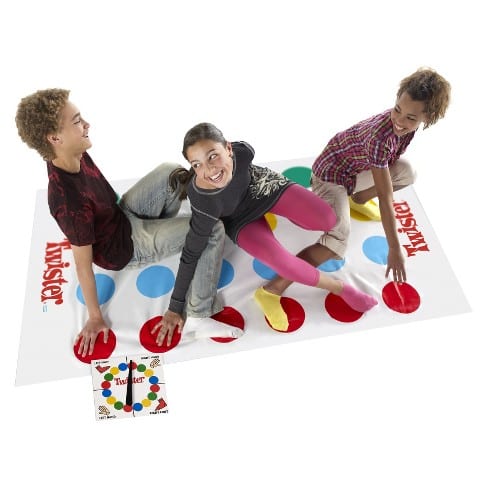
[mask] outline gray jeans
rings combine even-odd
[[[169,174],[180,165],[164,162],[140,180],[123,195],[119,204],[131,223],[134,254],[127,267],[138,267],[159,261],[164,258],[181,252],[189,229],[190,216],[177,216],[180,209],[179,191],[173,191],[169,185]],[[208,317],[222,310],[223,306],[217,296],[217,285],[220,276],[224,246],[225,232],[222,222],[218,221],[214,227],[207,246],[199,260],[192,283],[187,294],[186,312],[189,317]]]

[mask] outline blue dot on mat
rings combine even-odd
[[[387,239],[383,236],[373,236],[366,239],[363,243],[362,250],[366,257],[375,263],[383,265],[387,263],[388,249]]]
[[[99,304],[101,305],[105,303],[113,297],[115,290],[115,283],[113,279],[109,276],[104,274],[95,274],[95,279],[97,295]],[[76,293],[76,297],[82,304],[86,305],[80,285],[77,286]]]
[[[228,261],[224,259],[222,263],[221,273],[217,287],[219,289],[229,284],[234,278],[234,268]]]
[[[344,258],[339,260],[331,259],[327,261],[318,266],[318,269],[322,271],[328,272],[332,272],[336,271],[340,269],[344,266],[345,262]]]
[[[141,411],[143,408],[142,404],[140,403],[134,403],[132,407],[134,411]]]
[[[104,389],[102,392],[102,396],[106,398],[111,396],[112,394],[111,390],[109,389]]]
[[[175,282],[175,277],[173,272],[166,266],[154,265],[156,266],[150,266],[139,273],[136,282],[136,286],[139,292],[143,295],[150,298],[156,298],[164,295],[171,291]]]
[[[254,259],[253,262],[253,268],[254,270],[261,278],[269,280],[274,278],[277,276],[275,271],[270,268],[256,259]]]
[[[153,384],[157,384],[159,380],[159,378],[158,377],[153,375],[149,379],[149,383]]]
[[[126,363],[124,362],[123,362],[118,365],[118,369],[121,371],[126,371],[124,370],[128,369],[128,367]]]

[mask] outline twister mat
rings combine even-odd
[[[270,327],[252,297],[255,290],[275,274],[271,270],[226,240],[223,263],[218,288],[226,308],[215,316],[215,326],[197,332],[184,328],[181,336],[175,335],[171,346],[157,346],[150,330],[167,309],[178,265],[179,255],[146,267],[115,272],[94,268],[99,299],[104,316],[111,327],[108,344],[98,342],[93,355],[81,358],[73,346],[73,341],[87,319],[84,302],[77,279],[71,249],[48,210],[46,190],[39,190],[37,195],[17,369],[16,386],[89,375],[91,361],[134,355],[163,354],[165,364],[262,347],[468,312],[470,307],[413,188],[405,188],[395,194],[395,211],[400,238],[406,257],[408,283],[399,285],[384,277],[387,251],[387,244],[381,224],[353,214],[351,239],[345,259],[326,262],[321,269],[375,296],[380,304],[365,314],[350,309],[340,298],[318,289],[293,284],[282,299],[282,304],[289,317],[288,332],[278,332]],[[268,213],[267,218],[276,235],[289,250],[295,253],[316,240],[320,233],[302,230],[283,218]],[[309,187],[311,158],[267,164],[303,186]],[[115,190],[121,195],[136,180],[111,182]],[[185,203],[180,213],[189,213],[189,207]]]

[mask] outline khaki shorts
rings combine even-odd
[[[317,242],[326,247],[336,254],[335,259],[344,259],[350,233],[350,215],[349,198],[344,186],[329,182],[323,181],[312,174],[312,191],[332,206],[337,218],[336,224],[329,232],[322,235]],[[407,160],[400,158],[393,164],[389,168],[391,178],[393,187],[399,188],[413,184],[417,175]],[[370,188],[374,186],[374,182],[371,170],[357,174],[355,192]]]

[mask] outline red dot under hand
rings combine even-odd
[[[115,348],[116,344],[116,336],[110,328],[108,335],[107,343],[103,343],[103,332],[100,332],[96,339],[95,346],[92,355],[87,354],[84,358],[78,351],[79,347],[79,341],[77,341],[73,348],[73,351],[76,358],[82,362],[90,364],[92,360],[105,359],[110,357]]]
[[[180,342],[181,334],[176,328],[174,331],[171,343],[168,347],[167,342],[167,337],[163,338],[163,342],[160,346],[156,342],[158,331],[153,334],[151,331],[156,324],[162,320],[163,316],[157,316],[151,319],[150,319],[144,323],[140,330],[139,337],[140,342],[143,347],[151,352],[158,353],[164,353],[174,348]]]
[[[419,295],[415,288],[407,283],[390,282],[385,285],[382,291],[382,297],[386,305],[393,310],[400,313],[411,313],[415,311],[419,308],[421,300]]]

